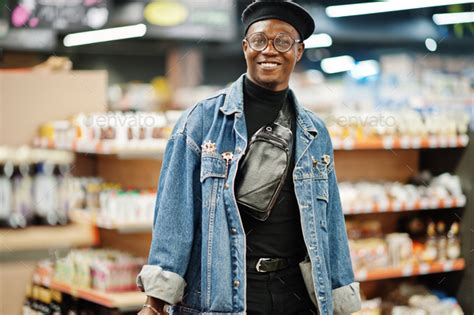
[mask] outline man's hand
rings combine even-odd
[[[165,314],[163,310],[164,306],[166,302],[163,301],[150,296],[148,296],[145,304],[148,304],[155,308],[156,310],[160,312],[160,314]],[[139,312],[137,315],[156,315],[156,314],[152,309],[145,307],[143,307]]]

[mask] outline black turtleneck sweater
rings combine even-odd
[[[262,257],[304,257],[306,250],[302,234],[300,216],[293,185],[292,174],[294,168],[295,150],[293,150],[290,166],[285,183],[268,219],[263,222],[255,219],[240,211],[246,235],[247,245],[247,257],[251,258]],[[244,112],[247,129],[248,141],[255,132],[263,126],[274,121],[277,117],[282,106],[285,101],[290,101],[288,95],[288,89],[276,92],[259,86],[245,77],[244,84]],[[296,122],[294,110],[294,105],[290,106],[292,115],[292,131],[295,136]],[[240,209],[245,206],[238,204]]]

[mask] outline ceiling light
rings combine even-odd
[[[457,24],[474,22],[474,12],[472,11],[470,12],[449,13],[435,14],[432,16],[433,20],[435,24],[440,25]]]
[[[363,15],[379,13],[390,12],[423,8],[468,3],[472,3],[472,0],[415,0],[417,1],[409,0],[391,0],[389,1],[373,2],[342,5],[328,6],[326,9],[326,14],[330,17],[334,18],[339,17]]]
[[[321,60],[321,67],[324,72],[329,74],[343,72],[351,70],[354,66],[355,62],[353,58],[351,56],[345,55],[343,56],[342,56],[327,58]]]
[[[63,42],[64,46],[69,47],[81,45],[125,39],[130,38],[141,37],[145,35],[147,29],[145,24],[139,24],[135,25],[113,28],[91,31],[70,34],[65,37]]]
[[[305,47],[305,49],[328,47],[332,45],[332,40],[331,36],[325,33],[320,33],[322,34],[314,34],[304,41]]]
[[[376,75],[380,72],[380,68],[379,63],[377,60],[364,60],[366,61],[361,61],[356,63],[356,64],[353,68],[350,73],[352,77],[356,79],[360,79],[371,76]]]
[[[425,41],[425,45],[428,50],[433,52],[437,50],[437,44],[435,40],[431,38],[427,38]]]

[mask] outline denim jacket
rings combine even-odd
[[[247,148],[247,134],[243,106],[243,75],[228,88],[186,110],[175,126],[165,150],[158,188],[153,228],[153,234],[148,261],[137,277],[137,284],[146,294],[163,300],[172,305],[169,309],[170,314],[246,314],[246,238],[234,193],[234,183],[239,161]],[[349,314],[360,309],[359,285],[354,279],[349,252],[344,218],[341,206],[335,171],[332,144],[324,123],[310,111],[299,105],[291,89],[289,93],[296,110],[297,122],[295,141],[295,167],[292,175],[300,214],[303,234],[308,253],[307,261],[300,264],[309,293],[321,315]],[[233,152],[233,158],[228,162],[221,157],[222,152]]]

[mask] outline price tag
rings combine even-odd
[[[416,137],[412,138],[412,148],[413,148],[417,149],[421,147],[421,138],[419,137]]]
[[[98,147],[101,152],[101,153],[108,154],[112,153],[114,150],[114,145],[113,147],[112,143],[107,142],[103,142],[100,147]]]
[[[420,201],[420,206],[421,210],[426,210],[429,206],[429,200],[425,198],[422,198]]]
[[[422,274],[428,274],[430,270],[430,266],[428,264],[424,263],[422,263],[421,265],[420,263],[419,269],[419,273]]]
[[[453,205],[453,199],[449,197],[447,198],[445,198],[444,201],[444,207],[447,208],[451,208]]]
[[[406,206],[405,209],[408,210],[415,210],[415,200],[409,200],[406,202]]]
[[[400,140],[400,147],[404,149],[408,149],[410,146],[410,142],[411,142],[409,137],[407,136],[402,136]]]
[[[439,206],[439,199],[435,198],[431,198],[433,199],[430,199],[429,203],[430,203],[429,207],[432,209],[438,208]]]
[[[367,279],[368,275],[367,270],[361,270],[357,272],[356,273],[356,279],[360,281],[363,281]]]
[[[447,272],[448,271],[452,271],[454,266],[454,261],[450,260],[448,261],[446,261],[443,265],[443,270]]]
[[[408,266],[404,266],[402,270],[402,275],[405,276],[411,276],[413,273],[413,266],[411,265],[406,265]]]
[[[464,207],[466,203],[466,197],[463,195],[459,196],[457,199],[457,204],[456,202],[457,207]]]
[[[347,138],[343,140],[343,148],[346,150],[352,150],[354,147],[354,140],[350,138]]]
[[[458,145],[457,137],[455,136],[450,136],[449,139],[449,146],[452,147],[457,147]]]
[[[392,207],[394,212],[399,212],[401,209],[401,202],[397,200],[392,203]]]
[[[449,144],[448,138],[445,136],[440,136],[439,139],[439,147],[443,148],[448,147],[448,142]]]
[[[382,201],[378,203],[378,205],[380,212],[387,212],[389,205],[388,201],[386,200],[382,200]]]
[[[383,145],[384,149],[391,149],[393,148],[394,140],[392,136],[387,136],[383,138]]]
[[[468,136],[464,134],[465,135],[460,135],[458,140],[459,140],[461,146],[467,146],[468,142],[469,142],[469,138]]]
[[[429,136],[428,139],[428,144],[430,148],[434,148],[438,147],[438,142],[436,137],[434,136]]]

